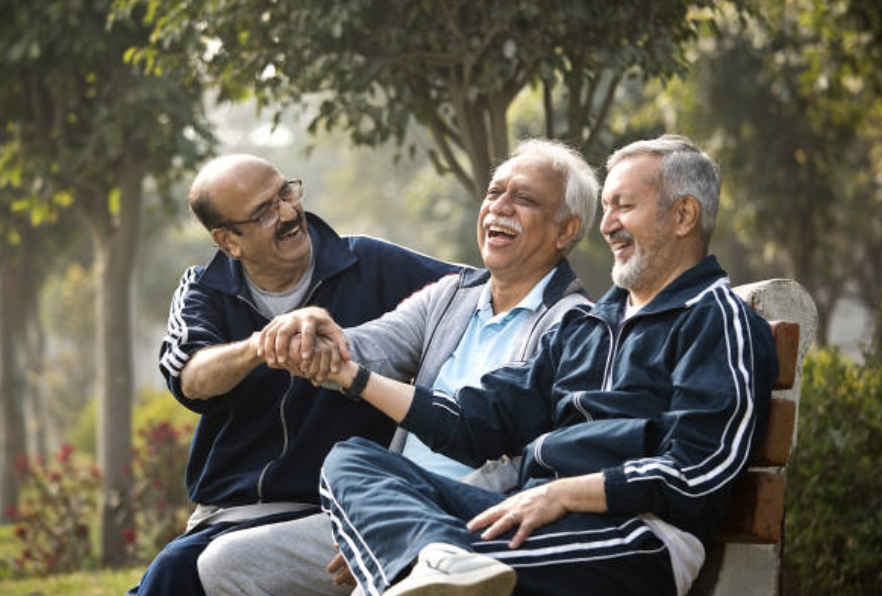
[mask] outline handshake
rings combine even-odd
[[[258,356],[271,368],[288,370],[292,374],[306,378],[316,387],[326,381],[346,387],[351,379],[346,365],[351,361],[348,342],[342,330],[325,309],[317,307],[306,307],[276,317],[259,332],[255,332],[251,338]]]

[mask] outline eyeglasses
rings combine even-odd
[[[283,202],[293,209],[302,202],[303,190],[302,181],[298,179],[286,180],[273,198],[272,203],[266,206],[258,216],[244,220],[223,222],[220,227],[224,227],[236,233],[241,233],[232,226],[235,226],[256,223],[262,228],[266,229],[275,226],[280,219],[280,209]]]

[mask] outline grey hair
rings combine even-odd
[[[637,141],[615,151],[607,161],[607,172],[611,171],[619,163],[626,159],[641,155],[652,155],[661,157],[661,165],[655,185],[659,192],[659,206],[663,209],[669,209],[677,199],[687,196],[694,196],[701,206],[700,223],[703,240],[707,246],[714,230],[719,203],[721,182],[719,167],[710,156],[701,150],[688,138],[680,135],[667,134],[655,139]]]
[[[556,218],[560,222],[573,214],[581,220],[579,230],[563,251],[564,255],[569,254],[585,235],[593,224],[596,213],[599,185],[595,172],[579,152],[559,141],[543,139],[528,139],[519,143],[506,162],[500,165],[497,170],[513,160],[523,157],[537,157],[548,161],[554,171],[565,177],[565,188],[564,199]]]

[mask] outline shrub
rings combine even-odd
[[[882,367],[857,364],[833,350],[814,352],[806,358],[803,374],[798,443],[788,473],[787,507],[784,588],[787,595],[803,594],[844,596],[877,593],[882,583],[882,493],[877,476],[882,468]]]
[[[40,456],[32,461],[23,455],[16,462],[16,471],[21,479],[20,505],[14,513],[15,522],[14,535],[25,544],[15,561],[16,571],[23,575],[46,575],[54,573],[69,572],[84,568],[93,562],[89,522],[97,517],[97,492],[100,476],[96,466],[77,463],[73,457],[74,447],[64,443],[49,463]]]
[[[190,504],[184,481],[184,470],[188,456],[189,442],[192,429],[187,423],[177,428],[167,420],[144,421],[137,433],[133,458],[133,476],[134,482],[132,494],[135,505],[137,532],[127,536],[127,542],[136,543],[141,559],[149,560],[171,539],[183,532],[189,514]]]

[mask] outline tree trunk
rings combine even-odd
[[[18,481],[14,468],[16,459],[26,453],[23,420],[21,392],[22,386],[20,360],[17,349],[21,329],[19,313],[20,297],[15,286],[17,271],[12,258],[8,256],[0,257],[0,412],[2,412],[2,448],[0,468],[0,521],[9,521],[8,513],[11,507],[17,504],[18,496]]]
[[[107,197],[91,197],[86,201],[78,201],[88,222],[93,241],[97,268],[96,312],[98,421],[97,428],[98,463],[102,473],[100,506],[102,562],[105,566],[118,567],[128,562],[124,530],[133,529],[134,516],[131,505],[131,413],[134,396],[132,311],[134,267],[140,231],[140,187],[142,175],[134,168],[127,170],[124,166],[118,180],[120,184],[120,207],[118,213],[107,213]]]

